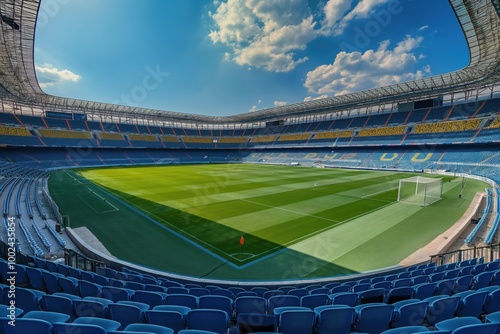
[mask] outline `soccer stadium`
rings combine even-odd
[[[459,70],[354,92],[224,116],[195,114],[56,96],[45,93],[36,73],[35,38],[42,0],[8,0],[0,2],[0,196],[4,224],[0,228],[0,333],[81,334],[134,333],[202,334],[273,333],[295,334],[330,333],[500,333],[500,0],[448,0],[469,51],[469,64]]]

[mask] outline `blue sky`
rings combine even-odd
[[[465,39],[447,0],[137,0],[42,0],[35,41],[35,61],[39,83],[46,93],[64,97],[198,114],[224,116],[343,94],[448,72],[465,67],[469,60]]]

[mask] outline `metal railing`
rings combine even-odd
[[[478,258],[483,258],[484,262],[488,262],[496,260],[500,258],[500,243],[485,246],[477,247],[477,246],[470,248],[457,250],[434,255],[431,256],[430,262],[434,262],[438,265],[457,262]]]
[[[70,249],[65,249],[64,252],[65,264],[70,266],[76,268],[87,271],[96,272],[99,267],[105,267],[104,262],[98,261],[94,259],[91,259],[86,256],[75,251]]]

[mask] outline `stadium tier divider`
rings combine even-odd
[[[500,222],[500,202],[499,189],[497,188],[496,187],[494,192],[495,198],[495,202],[496,206],[495,213],[494,221],[486,237],[484,242],[488,245],[492,244],[495,237],[497,235],[498,229]]]
[[[474,228],[470,233],[465,239],[466,245],[470,246],[472,242],[483,225],[489,216],[492,199],[491,193],[491,189],[487,187],[486,192],[486,204],[482,215],[480,219]]]

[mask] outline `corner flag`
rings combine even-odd
[[[243,245],[245,241],[243,236],[241,236],[240,239],[240,245]]]

